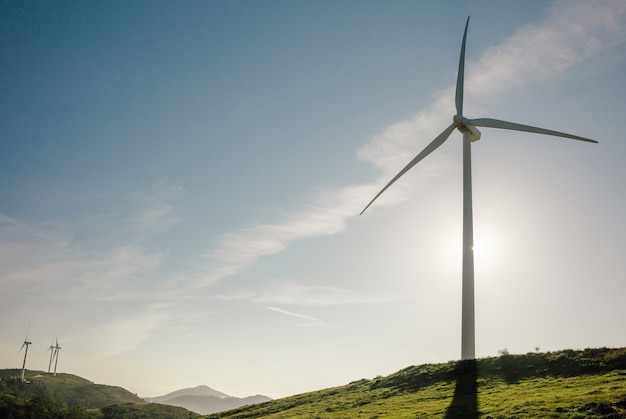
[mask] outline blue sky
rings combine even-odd
[[[188,2],[3,2],[0,44],[0,272],[0,368],[21,366],[20,347],[27,329],[31,344],[27,368],[47,370],[49,343],[58,336],[61,347],[59,370],[149,396],[203,383],[236,397],[259,393],[279,397],[391,373],[410,365],[460,358],[461,234],[461,137],[458,133],[386,192],[362,217],[357,215],[383,185],[446,126],[454,113],[454,86],[463,26],[471,14],[467,45],[465,111],[468,117],[492,117],[569,132],[599,140],[597,145],[547,137],[485,129],[473,149],[477,356],[494,356],[505,346],[512,352],[626,345],[623,329],[626,269],[623,265],[626,199],[622,119],[626,109],[626,5],[623,1],[510,2],[238,1]]]

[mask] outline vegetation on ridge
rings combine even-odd
[[[289,418],[299,417],[312,418],[465,418],[503,419],[508,418],[626,418],[626,349],[603,349],[569,350],[543,354],[509,355],[472,361],[461,361],[408,367],[386,377],[359,380],[344,386],[298,395],[207,416],[212,419]]]

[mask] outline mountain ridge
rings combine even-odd
[[[147,397],[143,397],[143,399],[148,401],[159,400],[165,400],[175,398],[183,395],[204,396],[212,396],[220,398],[232,397],[230,395],[214,389],[206,385],[199,385],[194,387],[185,388],[173,391],[164,395],[159,396]]]
[[[247,396],[242,398],[230,396],[205,385],[199,385],[199,386],[177,390],[166,394],[162,396],[150,397],[143,397],[144,400],[151,403],[157,403],[172,406],[182,407],[193,412],[204,415],[237,408],[243,406],[271,401],[272,399],[266,396],[260,395]]]

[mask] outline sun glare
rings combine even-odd
[[[484,274],[489,274],[499,270],[502,265],[506,246],[501,236],[495,231],[484,228],[480,228],[475,232],[474,241],[474,262],[476,270]]]

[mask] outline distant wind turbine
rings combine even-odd
[[[58,363],[58,358],[61,347],[59,345],[58,338],[57,336],[56,343],[56,344],[54,348],[55,352],[55,364],[53,376],[56,376],[57,365]]]
[[[48,349],[49,352],[50,350],[50,356],[48,372],[49,374],[51,370],[52,361],[55,355],[55,346],[52,345],[52,342],[50,346]]]
[[[28,350],[29,346],[33,342],[28,341],[28,331],[27,331],[25,339],[22,346],[21,346],[19,352],[18,350],[18,354],[25,346],[25,350],[23,364],[21,375],[21,381],[24,381],[25,371],[25,367]]]
[[[556,131],[489,118],[467,119],[463,115],[464,68],[466,39],[469,21],[468,16],[462,42],[457,78],[455,99],[456,111],[451,125],[447,128],[429,144],[394,177],[372,200],[363,210],[361,214],[388,188],[415,165],[444,143],[456,128],[463,134],[463,253],[462,276],[462,338],[461,359],[475,359],[475,353],[474,281],[473,227],[472,206],[471,173],[471,143],[480,139],[481,133],[476,127],[485,127],[519,131],[556,136],[593,143],[597,143],[597,141],[574,135]]]

